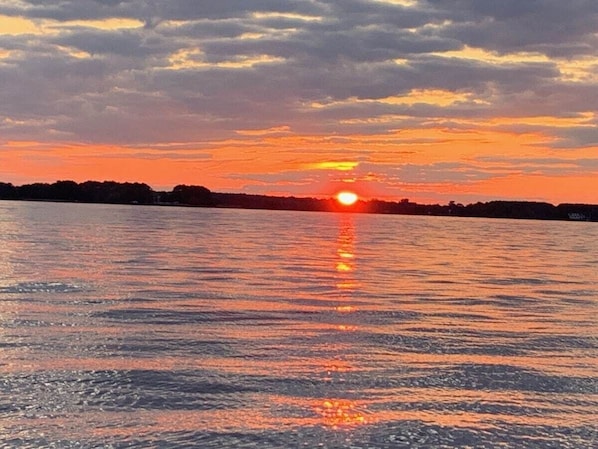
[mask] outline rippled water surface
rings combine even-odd
[[[597,447],[598,385],[598,223],[498,220],[45,203],[0,202],[0,447],[119,448],[322,448],[586,448]]]

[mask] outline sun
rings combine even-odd
[[[347,191],[342,191],[337,194],[336,198],[339,203],[345,206],[350,206],[357,202],[358,198],[358,195],[353,192]]]

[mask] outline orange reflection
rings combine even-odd
[[[353,290],[359,287],[359,283],[352,277],[347,275],[355,271],[355,256],[354,252],[355,230],[351,216],[342,216],[338,241],[336,268],[337,273],[341,276],[335,287],[339,290]]]
[[[355,234],[355,229],[352,216],[342,216],[339,225],[339,231],[336,267],[338,278],[336,285],[337,290],[341,293],[340,300],[349,301],[351,292],[359,287],[359,283],[353,277],[355,270],[355,254],[354,250]],[[327,397],[312,405],[313,409],[321,418],[323,426],[335,429],[340,428],[348,428],[369,423],[363,410],[367,407],[352,400]],[[333,360],[323,364],[327,375],[322,378],[328,382],[341,381],[334,384],[340,388],[351,374],[357,375],[355,366],[345,360],[351,352],[351,344],[347,346],[341,345],[336,349],[337,355]],[[342,304],[333,308],[339,315],[346,315],[356,311],[356,306],[349,304]],[[349,333],[359,329],[356,325],[345,323],[335,325],[336,331],[340,333]],[[343,395],[340,390],[338,396]],[[331,349],[333,344],[329,344]]]
[[[353,270],[352,264],[351,266],[350,264],[343,262],[338,262],[336,266],[337,271],[340,272],[349,272]]]
[[[325,369],[328,375],[335,373],[344,373],[355,370],[348,362],[341,360],[336,360],[326,364]]]
[[[335,307],[335,309],[337,312],[344,313],[351,313],[356,311],[357,310],[356,307],[352,306],[339,306]]]
[[[349,427],[368,423],[364,414],[359,408],[358,409],[356,402],[342,399],[327,399],[315,407],[316,412],[321,415],[325,426],[334,428],[345,427]]]
[[[345,215],[341,218],[338,242],[336,269],[340,279],[336,284],[336,288],[342,292],[344,299],[345,295],[358,288],[360,285],[351,274],[355,271],[355,254],[354,250],[355,234],[355,229],[352,215]],[[350,313],[356,310],[355,306],[351,305],[340,305],[334,308],[338,313]],[[338,330],[343,331],[352,330],[356,330],[356,326],[344,325],[339,325]]]
[[[352,247],[353,243],[353,239],[351,234],[344,235],[341,230],[341,235],[339,238],[339,248],[337,252],[339,259],[337,262],[336,267],[338,272],[349,272],[354,271],[354,255]],[[352,228],[343,228],[344,232],[354,232]]]
[[[339,290],[355,290],[358,286],[359,288],[360,284],[356,282],[351,282],[340,282],[336,285]]]

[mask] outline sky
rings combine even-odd
[[[486,201],[492,199],[598,203],[598,0],[145,0],[0,0],[0,181],[16,184],[62,180],[105,180],[145,182],[159,191],[180,184],[204,185],[213,191],[327,197],[342,189],[354,190],[363,198],[441,203]]]

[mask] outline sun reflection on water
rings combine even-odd
[[[366,424],[367,420],[364,413],[360,408],[355,401],[353,401],[342,399],[326,399],[315,407],[316,412],[322,417],[325,426],[335,428],[356,426]]]
[[[356,311],[357,309],[356,307],[348,305],[344,306],[339,306],[335,307],[335,309],[337,312],[344,313],[351,313]]]
[[[336,269],[337,277],[336,288],[339,292],[341,298],[345,301],[351,301],[351,294],[359,288],[360,284],[356,278],[356,262],[355,247],[356,233],[352,215],[342,215],[339,224],[339,235],[337,240],[336,261]],[[343,305],[339,307],[350,307],[350,305]],[[337,307],[336,311],[347,311],[341,310]]]
[[[355,237],[355,227],[351,216],[342,216],[341,221],[339,225],[340,229],[339,236],[337,242],[338,246],[337,253],[338,258],[337,263],[337,271],[342,272],[350,272],[355,270],[355,255],[354,251]]]
[[[336,264],[336,271],[339,278],[336,284],[336,289],[345,294],[349,294],[360,287],[360,283],[355,279],[354,275],[356,270],[355,257],[355,228],[352,217],[348,215],[342,215],[339,226],[340,230],[337,242],[338,246]]]
[[[350,381],[349,377],[357,375],[358,368],[347,360],[350,355],[352,344],[348,343],[338,347],[338,354],[334,361],[327,362],[324,367],[326,371],[322,379],[330,385],[334,385],[334,391],[329,391],[330,395],[321,399],[311,407],[321,419],[320,424],[325,427],[333,429],[350,428],[367,424],[365,411],[367,407],[362,400],[353,400],[342,397],[351,394],[350,390],[345,392],[343,386]],[[350,316],[358,310],[353,301],[353,294],[361,287],[356,277],[355,230],[353,218],[347,215],[340,218],[335,264],[337,279],[335,286],[338,294],[339,304],[332,309],[342,322],[331,327],[340,337],[347,335],[351,339],[350,334],[358,330],[358,326],[352,322]]]
[[[343,294],[349,295],[353,292],[357,291],[361,286],[360,282],[356,279],[356,275],[355,234],[355,227],[353,221],[353,217],[349,216],[342,216],[339,226],[340,227],[339,236],[337,242],[338,246],[337,253],[336,269],[338,277],[336,285],[336,289]]]
[[[461,442],[473,447],[592,447],[595,424],[596,323],[595,250],[596,230],[542,222],[547,244],[541,249],[538,223],[332,214],[267,214],[263,212],[77,205],[8,203],[0,206],[0,371],[5,394],[0,403],[4,412],[0,438],[6,447],[105,446],[185,446],[198,439],[201,447],[454,447]],[[11,228],[1,224],[6,208],[45,212],[32,220],[27,214]]]

